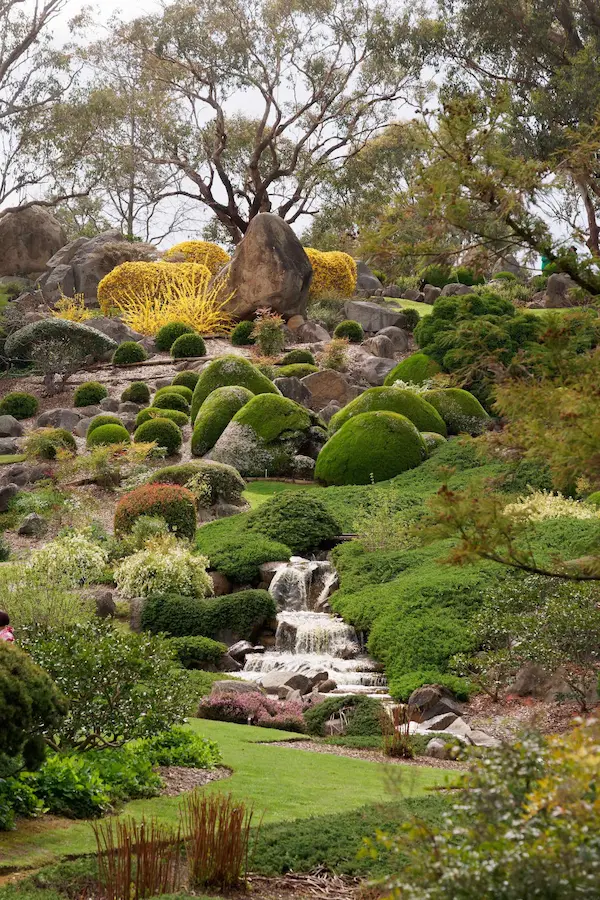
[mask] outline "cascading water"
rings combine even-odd
[[[268,653],[247,655],[242,677],[258,681],[265,673],[277,670],[293,672],[327,671],[330,679],[337,683],[336,693],[365,693],[383,695],[387,694],[387,682],[376,663],[363,653],[355,629],[340,618],[331,614],[328,598],[338,585],[337,573],[331,563],[326,561],[311,561],[293,556],[288,564],[281,565],[268,588],[278,607],[275,650]]]

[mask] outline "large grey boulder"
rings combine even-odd
[[[360,376],[372,386],[382,386],[387,376],[397,364],[396,360],[392,358],[381,358],[373,356],[369,356],[360,362]]]
[[[472,287],[457,283],[452,283],[444,286],[441,292],[441,296],[446,297],[467,295],[472,293],[473,291]]]
[[[19,492],[19,488],[16,484],[12,483],[0,488],[0,512],[6,512],[12,499]]]
[[[324,408],[331,400],[336,401],[342,408],[356,396],[356,391],[341,373],[331,369],[324,369],[304,377],[302,382],[311,394],[310,403],[311,409],[317,411]]]
[[[391,341],[394,353],[403,353],[407,351],[409,347],[409,333],[405,330],[396,326],[389,326],[389,327],[382,329],[375,337],[383,336],[387,338]],[[386,354],[390,356],[394,354]]]
[[[424,296],[423,292],[417,289],[407,288],[402,293],[402,298],[410,300],[414,302],[424,302]]]
[[[327,330],[317,323],[312,321],[307,321],[296,329],[294,333],[298,342],[303,343],[310,343],[329,342],[331,338]]]
[[[228,312],[241,319],[251,318],[257,309],[267,307],[280,314],[287,320],[293,316],[305,314],[312,275],[312,266],[301,244],[291,227],[279,216],[269,213],[261,213],[253,218],[231,261],[219,274],[227,277],[227,293],[235,292],[227,306]]]
[[[258,685],[252,682],[237,680],[224,680],[214,682],[211,689],[210,697],[217,697],[225,693],[250,694],[263,693]]]
[[[78,410],[67,408],[55,408],[44,412],[38,418],[36,423],[37,427],[48,427],[61,428],[72,432],[77,425],[84,417]]]
[[[118,344],[127,341],[138,341],[143,339],[143,335],[131,329],[120,319],[116,317],[114,318],[100,316],[93,319],[92,321],[94,329],[100,331],[117,342]]]
[[[308,405],[311,398],[311,393],[307,386],[297,377],[282,377],[274,379],[274,383],[284,397],[288,398],[301,405]]]
[[[30,536],[39,537],[45,534],[48,529],[48,525],[41,515],[33,512],[25,517],[18,530],[18,534],[22,536]]]
[[[347,319],[356,321],[362,326],[364,331],[372,334],[376,333],[389,326],[398,326],[402,324],[402,312],[373,302],[356,300],[349,300],[344,305],[344,312]]]
[[[21,436],[23,433],[23,426],[16,418],[11,415],[0,415],[0,438],[17,437]]]
[[[451,753],[445,741],[440,738],[432,738],[427,745],[425,755],[431,758],[442,760],[445,760],[451,758]]]
[[[456,700],[451,691],[443,686],[435,684],[426,684],[414,690],[408,700],[408,704],[412,709],[418,719],[422,721],[449,712],[461,715],[462,707]]]
[[[278,670],[273,670],[261,676],[260,683],[264,690],[268,693],[279,694],[281,689],[298,690],[302,695],[310,693],[319,683],[328,681],[328,675],[327,671],[315,670],[307,669],[301,672],[292,672],[280,669]]]
[[[61,224],[51,211],[45,207],[33,206],[26,209],[7,214],[0,218],[0,275],[24,276],[43,272],[48,260],[66,243],[66,236]]]
[[[371,271],[368,265],[362,261],[357,261],[357,274],[356,291],[374,292],[382,288],[382,283]]]
[[[569,275],[565,273],[554,273],[548,279],[545,294],[545,308],[560,308],[572,306],[569,291],[577,286]]]
[[[361,348],[365,350],[369,354],[376,357],[385,358],[392,358],[395,351],[394,346],[390,338],[380,333],[372,337],[368,338],[361,344]]]
[[[423,302],[430,305],[434,304],[436,299],[440,296],[442,292],[441,288],[432,285],[426,284],[423,288]]]
[[[18,448],[17,444],[15,440],[10,438],[2,438],[0,441],[0,455],[10,455],[18,453]]]

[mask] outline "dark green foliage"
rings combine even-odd
[[[330,430],[333,434],[346,422],[354,416],[367,412],[382,411],[394,412],[404,416],[410,420],[420,432],[433,432],[446,436],[446,426],[442,418],[435,408],[421,395],[414,392],[393,387],[375,387],[365,391],[349,403],[341,410],[333,416],[330,422]]]
[[[32,788],[20,778],[14,777],[0,778],[0,831],[11,830],[15,827],[16,817],[30,817],[41,815],[44,811],[43,805],[36,796]],[[0,889],[0,897],[4,897],[6,890]]]
[[[210,499],[211,503],[223,502],[230,503],[240,503],[245,484],[238,471],[230,466],[219,463],[207,461],[194,461],[187,463],[165,467],[154,473],[149,479],[149,483],[174,484],[185,486],[191,478],[201,475],[203,480],[210,488],[211,494]]]
[[[302,555],[316,551],[320,546],[336,537],[340,532],[339,524],[328,511],[324,504],[313,494],[304,491],[282,492],[275,496],[250,513],[247,520],[247,526],[251,531],[258,532],[289,547],[295,555]]]
[[[442,673],[438,670],[417,670],[395,679],[394,696],[399,700],[406,702],[414,690],[425,684],[440,684],[452,691],[459,701],[468,701],[471,688],[468,681],[452,674]]]
[[[233,539],[229,541],[217,541],[213,551],[207,551],[200,547],[203,552],[208,552],[212,568],[222,573],[233,582],[237,584],[246,584],[255,583],[260,580],[259,568],[263,563],[275,561],[287,561],[292,555],[290,548],[281,542],[269,539],[261,534],[245,532],[239,539]],[[201,529],[199,543],[203,543]]]
[[[192,732],[187,728],[175,727],[142,741],[140,750],[153,766],[178,766],[198,768],[212,768],[222,760],[217,743]],[[206,640],[196,638],[180,640]],[[173,639],[172,643],[176,641],[181,639]]]
[[[482,275],[476,276],[473,271],[473,270],[465,266],[457,266],[451,270],[449,279],[451,283],[459,283],[467,286],[471,286],[484,283],[484,279]]]
[[[173,359],[206,357],[206,346],[204,340],[200,334],[184,334],[177,338],[172,345],[170,351]]]
[[[306,431],[312,424],[311,416],[306,409],[293,401],[278,394],[274,395],[264,393],[252,397],[234,416],[232,421],[251,428],[264,442],[269,443],[298,432]]]
[[[317,480],[329,485],[368,484],[372,481],[384,481],[419,465],[427,456],[425,444],[418,430],[407,417],[391,412],[370,412],[353,416],[336,432],[332,435],[321,451],[317,459],[315,474]]]
[[[493,276],[493,280],[496,280],[513,282],[517,281],[517,277],[514,273],[506,271],[502,271],[494,274]]]
[[[94,428],[92,432],[88,433],[86,443],[89,448],[96,446],[103,445],[130,443],[130,436],[128,431],[123,425],[111,424],[107,424]]]
[[[35,415],[39,407],[39,403],[36,397],[26,392],[12,392],[5,395],[0,402],[0,415],[11,415],[18,420],[27,419]]]
[[[254,394],[271,393],[279,394],[279,392],[269,379],[247,360],[241,357],[230,355],[212,361],[203,370],[195,388],[191,412],[191,417],[193,422],[203,402],[210,393],[217,388],[227,385],[239,385],[245,387]]]
[[[184,398],[189,405],[191,404],[194,390],[184,385],[171,385],[163,387],[156,391],[155,399],[166,394],[178,394]]]
[[[464,390],[456,388],[449,388],[439,390],[427,391],[422,395],[427,402],[434,406],[444,421],[449,434],[454,435],[464,433],[476,435],[485,430],[489,421],[489,417],[477,399],[470,393]]]
[[[112,363],[117,366],[122,365],[129,365],[145,361],[147,358],[147,354],[145,350],[141,345],[134,341],[127,341],[121,343],[114,352],[112,359]]]
[[[254,329],[254,322],[245,320],[238,323],[233,330],[231,334],[231,341],[232,345],[237,346],[251,345],[255,343],[255,338],[252,337],[252,333]]]
[[[551,474],[547,465],[543,461],[523,459],[516,463],[508,470],[499,483],[499,487],[502,492],[524,495],[531,490],[553,491],[553,484]]]
[[[213,391],[205,400],[199,410],[194,423],[194,430],[191,445],[192,455],[197,456],[203,456],[211,450],[235,414],[249,401],[255,396],[252,392],[242,386],[224,386]]]
[[[37,429],[29,434],[27,441],[27,449],[31,454],[40,459],[51,460],[55,459],[59,450],[64,450],[74,454],[77,452],[77,445],[74,436],[67,429],[49,427]]]
[[[397,381],[402,381],[406,383],[422,384],[440,372],[441,368],[437,362],[423,353],[415,353],[398,364],[385,378],[384,385],[391,386]]]
[[[188,689],[192,697],[189,711],[189,715],[195,716],[201,699],[210,695],[213,685],[216,681],[227,680],[233,677],[229,672],[225,674],[200,670],[186,670],[186,674],[188,679]]]
[[[96,381],[92,381],[81,384],[77,387],[74,394],[74,399],[73,403],[74,407],[83,407],[95,405],[108,396],[108,390],[104,385]]]
[[[429,284],[438,287],[443,288],[446,284],[451,282],[450,271],[450,267],[439,264],[432,264],[422,269],[418,274],[418,278],[422,284]]]
[[[156,408],[172,409],[181,411],[189,415],[190,409],[190,404],[186,398],[178,390],[166,390],[162,393],[158,391],[153,400],[153,407]]]
[[[135,420],[135,429],[144,423],[157,418],[166,419],[171,421],[180,428],[182,428],[189,423],[189,414],[179,410],[167,409],[151,407],[147,407],[138,413]]]
[[[276,604],[272,597],[265,590],[245,590],[233,594],[202,600],[175,595],[163,596],[154,596],[147,599],[142,610],[142,628],[155,633],[164,632],[175,637],[193,635],[200,635],[218,640],[221,635],[236,639],[250,639],[259,633],[264,624],[276,616]]]
[[[402,307],[402,328],[412,333],[418,324],[421,318],[419,311],[412,307]]]
[[[52,343],[55,347],[62,346],[67,353],[69,348],[76,348],[79,360],[89,356],[96,360],[105,354],[116,350],[116,342],[102,333],[86,325],[57,318],[48,318],[27,325],[10,335],[6,340],[4,347],[5,354],[9,359],[24,361],[32,359],[38,347]],[[59,366],[58,371],[62,371]]]
[[[337,325],[334,331],[334,337],[339,338],[347,338],[352,343],[360,343],[364,337],[364,332],[362,326],[357,322],[353,320],[346,320]]]
[[[140,405],[149,403],[151,393],[148,386],[145,382],[137,381],[131,383],[129,387],[124,390],[121,395],[121,401],[125,402],[129,401]]]
[[[185,669],[204,669],[208,666],[216,666],[227,649],[226,645],[206,637],[198,636],[188,636],[182,637],[170,638],[170,645],[174,652],[174,656]]]
[[[304,715],[308,733],[317,736],[325,736],[325,725],[328,719],[344,710],[347,720],[347,724],[344,733],[349,736],[356,736],[381,735],[384,710],[381,701],[366,696],[356,695],[348,696],[332,696],[316,704],[308,709]]]
[[[88,427],[86,437],[89,439],[91,433],[97,428],[106,425],[117,425],[124,426],[122,421],[117,415],[107,413],[105,414],[100,414],[92,418]]]
[[[301,363],[306,363],[310,365],[314,365],[316,364],[314,356],[311,351],[304,349],[294,349],[285,354],[280,364],[286,366]]]
[[[199,378],[199,372],[188,370],[184,370],[175,377],[172,382],[172,386],[177,386],[181,385],[187,387],[193,392]]]
[[[291,377],[302,378],[319,371],[317,366],[306,363],[295,363],[297,364],[283,365],[277,367],[274,373],[274,377]]]
[[[137,488],[122,497],[116,507],[114,523],[116,533],[127,533],[131,531],[136,520],[141,516],[146,516],[162,518],[176,535],[192,540],[196,530],[196,502],[193,494],[184,487],[174,484],[159,484],[151,483]]]
[[[53,814],[76,819],[87,819],[101,817],[110,807],[110,798],[105,785],[96,769],[84,756],[75,755],[71,756],[55,754],[49,758],[43,768],[31,779],[33,789],[48,810]]]
[[[194,329],[190,326],[181,322],[170,322],[159,329],[155,337],[155,345],[158,350],[164,352],[170,351],[174,342],[181,336],[185,334],[195,334]]]
[[[172,421],[166,418],[153,418],[138,427],[134,434],[134,441],[137,443],[145,443],[156,442],[158,446],[166,450],[168,455],[172,455],[180,449],[182,442],[182,433],[178,426]]]

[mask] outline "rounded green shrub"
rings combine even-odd
[[[427,431],[422,431],[421,435],[424,441],[429,454],[433,453],[437,448],[446,443],[446,438],[439,433]]]
[[[282,365],[277,368],[274,373],[275,377],[292,377],[301,378],[319,371],[317,366],[306,363],[295,363],[297,364]]]
[[[231,342],[233,346],[241,346],[252,345],[255,343],[255,339],[251,336],[254,329],[254,322],[245,320],[239,322],[232,331],[231,336]]]
[[[323,544],[338,536],[341,531],[340,525],[330,513],[324,503],[313,494],[306,491],[284,492],[272,498],[250,513],[247,522],[247,529],[258,532],[290,548],[293,554],[303,555],[315,551]]]
[[[87,325],[58,318],[47,318],[27,325],[7,337],[4,347],[4,353],[10,359],[22,361],[32,359],[32,354],[41,348],[61,342],[69,349],[69,355],[72,356],[71,350],[75,349],[79,358],[83,361],[87,356],[96,360],[108,353],[114,352],[117,346],[115,341],[94,328]],[[61,371],[59,365],[56,371]]]
[[[81,384],[75,391],[73,403],[74,407],[82,407],[91,406],[97,404],[108,396],[108,390],[104,385],[96,381],[92,381]]]
[[[216,666],[227,651],[227,645],[202,636],[187,636],[183,637],[174,637],[169,640],[169,645],[174,652],[175,659],[186,669],[203,669]]]
[[[141,345],[134,341],[127,341],[120,344],[115,351],[112,358],[112,363],[117,366],[133,364],[145,361],[148,357],[146,351]]]
[[[182,428],[189,423],[189,415],[179,410],[175,410],[152,407],[147,407],[138,413],[135,420],[135,427],[137,428],[141,425],[150,420],[158,418],[168,419],[173,422],[179,427]]]
[[[456,388],[449,388],[430,391],[426,391],[422,396],[438,411],[445,423],[449,434],[454,435],[462,433],[467,433],[473,435],[479,434],[485,430],[490,418],[478,400],[470,393],[464,390]]]
[[[87,445],[89,448],[101,445],[106,445],[126,443],[130,443],[130,436],[127,430],[123,425],[113,424],[105,424],[93,429],[91,433],[88,430],[87,439]]]
[[[299,363],[306,363],[310,365],[314,365],[316,364],[314,356],[311,351],[304,349],[294,349],[285,354],[281,362],[281,365],[291,365]]]
[[[246,590],[223,596],[201,600],[175,595],[149,597],[145,602],[142,610],[141,623],[143,629],[155,633],[163,632],[173,636],[201,635],[218,641],[222,636],[228,640],[251,639],[258,635],[263,626],[276,616],[276,603],[266,590]]]
[[[175,484],[184,486],[193,478],[200,476],[209,487],[211,492],[210,503],[224,502],[236,504],[240,502],[246,484],[236,469],[230,466],[210,461],[198,460],[165,467],[156,472],[148,479],[148,483]]]
[[[423,284],[429,284],[436,287],[443,288],[446,284],[450,282],[450,267],[439,264],[430,264],[421,270],[418,274],[419,281]]]
[[[403,307],[401,315],[402,320],[401,327],[406,330],[412,333],[418,324],[421,318],[419,311],[412,307]]]
[[[245,533],[236,538],[222,543],[210,555],[211,567],[225,575],[232,582],[239,585],[255,583],[260,580],[260,566],[265,563],[276,561],[287,561],[292,555],[291,549],[279,541],[273,540],[260,533]]]
[[[114,521],[115,533],[129,533],[138,519],[143,516],[161,518],[166,522],[169,529],[179,537],[193,540],[196,530],[196,504],[194,496],[188,489],[179,485],[152,483],[137,488],[122,497],[116,507]]]
[[[153,401],[153,407],[155,408],[174,409],[189,414],[190,406],[187,400],[179,393],[170,391],[166,391],[162,394],[157,393]]]
[[[194,389],[200,376],[198,372],[190,370],[184,370],[175,377],[172,382],[172,386],[184,386],[188,388],[193,392]]]
[[[148,403],[150,400],[151,393],[148,386],[145,382],[137,381],[131,383],[129,387],[124,390],[121,395],[121,402],[132,402],[140,405]]]
[[[419,465],[427,456],[426,446],[418,430],[409,419],[396,413],[383,411],[366,413],[352,417],[331,437],[322,449],[317,459],[315,474],[316,479],[328,485],[368,484],[372,481],[384,481]]]
[[[190,326],[181,322],[171,322],[161,327],[154,338],[156,349],[162,352],[166,352],[170,351],[173,344],[179,337],[185,334],[195,334],[194,329]]]
[[[406,383],[421,384],[441,372],[441,368],[437,362],[423,353],[415,353],[403,360],[393,369],[389,373],[386,377],[384,383],[385,386],[391,386],[397,381],[402,381]]]
[[[106,425],[116,425],[123,426],[123,423],[121,419],[115,415],[106,413],[108,414],[100,414],[92,418],[89,424],[86,436],[88,438],[93,431],[97,428]]]
[[[193,390],[183,385],[172,385],[174,384],[161,388],[156,391],[155,397],[159,397],[165,394],[177,393],[185,399],[188,404],[191,404],[193,395]]]
[[[508,281],[512,282],[517,281],[517,277],[514,273],[506,271],[501,271],[493,275],[493,280]]]
[[[364,337],[364,331],[362,327],[358,322],[351,320],[346,320],[337,325],[334,331],[334,337],[339,338],[347,338],[352,343],[360,343]]]
[[[32,453],[36,458],[48,460],[56,459],[57,453],[60,450],[67,451],[74,454],[77,452],[77,445],[74,436],[67,429],[49,427],[37,429],[29,435],[28,444],[28,451]]]
[[[0,402],[0,414],[13,416],[16,420],[28,419],[35,415],[39,407],[39,403],[37,399],[34,395],[24,392],[10,392],[4,396]]]
[[[600,507],[600,491],[596,491],[587,496],[586,502],[591,504],[597,507]]]
[[[293,401],[279,395],[260,394],[252,397],[233,417],[233,421],[240,425],[250,427],[264,442],[269,443],[279,439],[284,436],[307,430],[312,424],[311,417],[306,409]]]
[[[235,414],[255,396],[246,388],[239,386],[224,386],[213,391],[206,399],[200,408],[195,420],[191,444],[191,451],[194,456],[203,456],[211,450]]]
[[[330,430],[333,434],[354,416],[364,413],[382,410],[396,413],[406,416],[420,432],[435,432],[441,435],[445,436],[447,432],[445,423],[436,409],[419,394],[394,387],[375,387],[367,390],[353,400],[331,418],[330,425]]]
[[[151,419],[137,427],[134,434],[134,443],[147,443],[156,442],[158,446],[166,450],[168,455],[172,455],[178,451],[182,444],[182,434],[180,428],[170,419],[160,417]]]
[[[171,355],[173,359],[206,357],[206,346],[204,340],[200,334],[185,334],[176,339],[171,347]]]
[[[255,394],[271,393],[280,394],[276,386],[251,363],[242,357],[228,355],[212,361],[203,369],[194,391],[191,413],[193,423],[199,410],[206,397],[216,388],[228,385],[237,385],[245,387]]]

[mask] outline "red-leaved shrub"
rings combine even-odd
[[[202,699],[198,711],[198,717],[241,724],[246,724],[250,719],[250,724],[298,732],[305,732],[302,703],[294,701],[281,701],[271,698],[259,693],[248,693],[224,692],[217,695]]]
[[[196,504],[194,495],[186,487],[170,484],[146,484],[125,495],[119,502],[115,511],[114,526],[116,533],[130,532],[137,518],[141,516],[161,517],[166,521],[169,529],[181,537],[193,539],[196,531]]]

